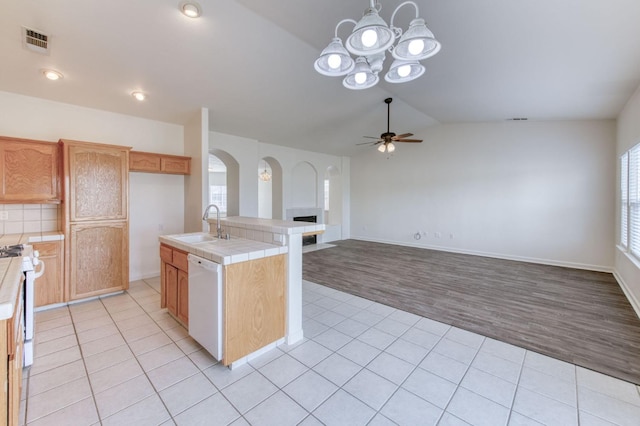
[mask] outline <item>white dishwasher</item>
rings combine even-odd
[[[189,269],[189,334],[217,360],[221,361],[223,348],[222,339],[223,314],[222,309],[222,266],[212,261],[190,254],[188,255]]]

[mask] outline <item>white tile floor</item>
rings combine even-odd
[[[304,342],[291,347],[281,346],[233,372],[216,363],[164,310],[159,309],[159,279],[133,282],[128,293],[38,313],[36,359],[24,382],[22,417],[30,425],[286,425],[436,425],[640,425],[640,393],[634,385],[475,334],[312,283],[304,282]]]

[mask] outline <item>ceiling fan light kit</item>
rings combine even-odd
[[[412,1],[404,1],[393,12],[389,26],[379,15],[382,6],[374,0],[370,0],[370,4],[360,21],[345,19],[336,24],[334,37],[315,62],[314,67],[319,73],[328,76],[344,76],[343,85],[347,88],[355,90],[365,89],[376,85],[379,80],[378,73],[382,71],[386,50],[390,51],[396,60],[385,75],[385,81],[393,83],[408,82],[421,76],[425,71],[424,65],[417,62],[435,55],[442,47],[433,34],[426,26],[424,19],[420,18],[417,4]],[[402,29],[394,26],[394,18],[399,9],[406,4],[415,6],[416,16],[411,22],[407,31],[403,33]],[[346,49],[338,35],[338,28],[345,23],[354,23],[354,28],[346,41]],[[396,39],[400,39],[395,47],[393,45]],[[355,61],[349,54],[356,55]]]
[[[410,133],[406,133],[398,135],[394,132],[390,132],[390,105],[392,101],[392,98],[387,98],[383,101],[387,104],[387,131],[381,134],[379,138],[365,136],[365,138],[378,139],[373,142],[367,142],[356,144],[361,145],[369,144],[374,146],[378,145],[377,150],[382,153],[393,153],[396,148],[393,142],[400,142],[419,143],[423,141],[419,139],[407,139],[414,134]]]

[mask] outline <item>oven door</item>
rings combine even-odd
[[[24,348],[24,366],[28,366],[33,363],[34,353],[34,345],[33,341],[35,328],[35,319],[34,315],[35,303],[35,283],[36,279],[43,275],[44,271],[45,265],[38,257],[37,251],[32,259],[26,258],[23,263],[25,271],[24,270],[25,277],[23,290],[24,294],[24,333],[25,337]],[[28,263],[31,263],[32,267],[28,268]]]

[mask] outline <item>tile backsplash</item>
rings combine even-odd
[[[0,212],[5,212],[4,217],[0,216],[0,219],[7,218],[4,220],[0,220],[0,235],[9,234],[35,233],[56,231],[60,229],[61,210],[61,205],[55,204],[0,204]]]

